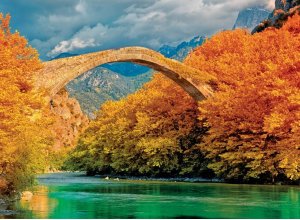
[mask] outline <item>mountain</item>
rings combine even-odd
[[[148,68],[139,65],[128,63],[118,63],[114,64],[106,64],[89,71],[75,79],[66,86],[66,88],[71,97],[76,98],[79,102],[84,113],[88,115],[91,119],[95,117],[94,112],[98,110],[102,103],[108,100],[118,100],[136,91],[143,86],[143,84],[151,80],[153,71]],[[181,61],[184,59],[193,48],[200,46],[207,38],[198,36],[189,41],[180,43],[179,45],[174,47],[166,45],[162,46],[158,51],[167,57]],[[67,54],[59,55],[59,57],[67,57],[68,53]]]
[[[121,75],[126,76],[136,76],[147,72],[151,70],[150,68],[132,63],[121,62],[119,63],[111,63],[102,65],[102,67],[104,67],[114,72],[120,73]]]
[[[289,12],[290,10],[294,8],[294,10],[297,6],[297,10],[298,9],[300,5],[300,1],[298,0],[275,0],[275,11],[277,10],[281,10],[285,12]]]
[[[275,3],[275,8],[271,14],[269,15],[268,19],[264,21],[259,24],[253,29],[252,34],[263,31],[267,28],[270,27],[277,28],[281,28],[284,24],[289,18],[290,17],[298,13],[300,13],[300,0],[276,0]]]
[[[267,19],[271,11],[268,10],[264,8],[255,7],[253,8],[248,8],[239,12],[237,19],[233,27],[233,29],[241,28],[245,28],[251,31],[261,22],[266,19]]]
[[[176,53],[176,47],[174,47],[167,45],[163,45],[158,51],[165,56],[169,58],[175,55]]]
[[[150,72],[141,75],[130,77],[122,75],[102,67],[98,67],[92,70],[91,70],[80,76],[68,84],[66,88],[71,97],[75,97],[80,103],[82,109],[84,113],[88,115],[88,117],[93,118],[95,117],[94,112],[98,110],[102,103],[108,100],[118,100],[134,92],[140,88],[143,84],[151,79],[152,75]]]
[[[202,45],[206,38],[204,37],[200,37],[198,36],[187,42],[183,42],[177,46],[173,47],[168,45],[164,45],[157,51],[159,52],[165,56],[169,58],[175,59],[181,61],[185,58],[192,49],[201,45]],[[136,64],[128,63],[111,63],[109,64],[102,65],[102,66],[114,72],[120,73],[121,75],[128,76],[134,76],[142,74],[147,72],[151,70],[147,67],[141,66]]]
[[[73,56],[77,56],[80,54],[73,54],[69,53],[65,52],[67,53],[62,53],[55,57],[50,60],[53,60],[63,58],[72,57]]]
[[[183,42],[178,45],[179,46],[173,47],[167,45],[163,45],[158,51],[166,57],[174,59],[181,61],[183,61],[190,52],[195,48],[202,45],[205,42],[206,38],[207,37],[200,36],[196,36],[198,37],[195,37],[191,40],[187,42]]]

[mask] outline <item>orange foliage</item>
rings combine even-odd
[[[245,30],[226,31],[218,34],[190,54],[185,63],[199,70],[213,75],[218,80],[212,84],[216,90],[214,96],[196,106],[192,99],[176,85],[162,76],[157,76],[140,91],[118,102],[109,102],[103,105],[95,122],[91,123],[90,127],[81,138],[78,145],[71,158],[77,167],[94,171],[111,171],[138,174],[148,174],[175,173],[179,171],[183,174],[196,175],[203,175],[205,172],[195,172],[195,170],[209,172],[205,166],[208,161],[208,166],[220,177],[228,180],[241,181],[273,182],[278,181],[296,181],[300,179],[300,65],[299,14],[288,21],[282,29],[268,29],[260,34],[250,35]],[[188,76],[195,81],[201,80],[201,75]],[[210,131],[202,138],[208,127]],[[206,159],[202,157],[202,153],[206,155]],[[199,107],[200,113],[195,110]],[[187,140],[182,144],[182,140]]]
[[[197,174],[201,173],[201,155],[198,149],[191,149],[197,138],[196,129],[200,137],[200,124],[197,118],[197,103],[190,97],[177,85],[162,75],[155,75],[153,80],[145,85],[142,89],[126,98],[119,101],[111,101],[107,102],[101,107],[96,120],[91,122],[88,129],[81,137],[78,145],[72,155],[72,163],[76,170],[79,169],[87,170],[91,173],[112,171],[116,173],[136,175],[152,175]]]
[[[229,179],[233,178],[245,180],[253,178],[266,177],[274,181],[284,176],[292,180],[296,180],[300,178],[300,74],[300,38],[299,34],[300,26],[300,15],[295,15],[279,30],[270,28],[261,33],[250,35],[245,31],[241,30],[222,32],[213,37],[201,47],[196,50],[187,58],[186,63],[196,68],[210,73],[218,78],[215,97],[200,103],[201,118],[206,118],[211,126],[209,134],[201,148],[207,153],[207,157],[213,161],[210,166],[219,175]]]
[[[31,176],[40,166],[38,165],[43,163],[42,154],[44,148],[49,144],[45,140],[48,136],[48,132],[46,122],[48,121],[42,118],[44,113],[45,103],[41,94],[34,93],[32,80],[34,71],[38,70],[41,66],[37,51],[31,47],[27,45],[27,40],[18,33],[11,33],[9,26],[10,15],[4,16],[0,13],[0,88],[1,86],[0,95],[0,181],[8,182],[7,194],[14,188],[23,186],[30,182]]]

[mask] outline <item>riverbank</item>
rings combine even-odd
[[[16,213],[16,211],[11,210],[11,207],[14,202],[18,199],[17,197],[11,198],[4,196],[0,196],[0,216],[6,216],[15,215]]]
[[[132,176],[112,175],[96,175],[96,177],[99,177],[106,180],[113,180],[117,181],[122,180],[131,180],[138,181],[138,180],[145,181],[152,181],[171,182],[180,182],[199,183],[224,183],[224,181],[220,179],[215,178],[211,179],[207,179],[198,177],[191,177],[193,178],[183,177],[166,178],[152,177],[142,176],[138,177]]]
[[[300,182],[292,182],[294,183],[286,182],[276,182],[272,183],[266,182],[268,183],[254,182],[256,181],[250,182],[244,182],[226,181],[223,179],[214,178],[208,179],[210,178],[192,177],[159,177],[137,176],[124,175],[104,174],[97,174],[93,176],[88,175],[87,176],[85,171],[57,171],[53,172],[48,172],[45,174],[69,174],[71,175],[75,174],[81,176],[97,178],[114,181],[126,180],[139,181],[151,181],[172,182],[177,182],[198,183],[228,183],[232,184],[261,185],[275,185],[296,186],[300,186]]]
[[[109,174],[97,175],[99,174],[92,176],[86,175],[86,172],[82,171],[74,171],[76,172],[70,171],[59,171],[55,172],[47,172],[46,174],[52,175],[59,174],[65,174],[68,176],[72,175],[90,177],[94,178],[98,178],[106,180],[118,181],[122,180],[145,181],[151,181],[172,182],[179,182],[200,183],[225,183],[225,181],[221,179],[214,178],[210,179],[198,177],[190,177],[192,178],[186,177],[157,177],[139,176],[119,175],[115,175]],[[39,178],[43,177],[39,174]]]

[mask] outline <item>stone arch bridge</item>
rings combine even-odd
[[[212,95],[212,89],[207,83],[214,78],[208,74],[188,66],[178,61],[164,57],[163,55],[155,51],[141,47],[128,47],[119,49],[108,50],[71,57],[44,62],[44,67],[37,73],[35,81],[37,88],[46,89],[50,97],[52,97],[63,88],[72,80],[86,72],[94,68],[103,64],[118,62],[130,62],[149,67],[160,72],[175,82],[180,86],[192,97],[197,101],[200,101]],[[197,81],[189,77],[197,75]]]

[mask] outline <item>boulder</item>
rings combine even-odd
[[[21,200],[28,201],[32,199],[33,195],[34,194],[30,191],[25,191],[21,193]]]

